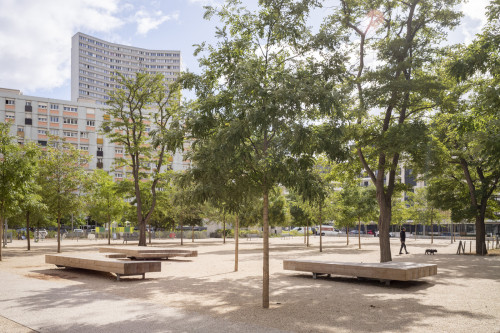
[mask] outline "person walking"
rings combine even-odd
[[[408,254],[410,253],[408,252],[405,244],[406,236],[406,229],[403,227],[400,232],[400,236],[401,246],[399,254],[401,255],[402,253],[403,247],[404,249],[407,255]]]

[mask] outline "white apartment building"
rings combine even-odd
[[[89,154],[92,158],[87,169],[92,170],[98,168],[103,169],[111,173],[117,181],[126,178],[129,172],[126,168],[115,168],[115,159],[124,157],[124,148],[114,144],[105,136],[99,133],[105,114],[104,110],[107,106],[83,100],[78,102],[23,95],[20,90],[0,88],[0,122],[11,124],[11,135],[16,136],[18,143],[23,144],[28,141],[34,141],[43,146],[48,145],[48,134],[59,136],[82,151],[82,154]],[[171,168],[175,171],[186,170],[191,162],[183,160],[183,152],[179,151],[165,163],[167,168]],[[187,142],[184,146],[185,153],[190,147]]]
[[[77,101],[81,98],[94,100],[98,104],[103,104],[109,99],[108,92],[116,87],[112,77],[114,72],[119,72],[129,77],[135,76],[136,72],[141,72],[153,74],[162,73],[167,81],[174,81],[180,72],[181,62],[180,51],[164,50],[151,50],[124,45],[111,43],[82,33],[77,33],[72,38],[71,61],[71,101]]]

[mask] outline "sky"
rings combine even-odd
[[[21,90],[25,95],[70,100],[71,90],[71,38],[75,33],[80,32],[111,42],[149,49],[180,50],[183,63],[183,70],[200,73],[198,62],[194,54],[194,45],[204,42],[213,43],[217,22],[204,20],[204,5],[219,5],[223,0],[42,0],[0,0],[0,87]],[[465,15],[460,26],[448,35],[449,43],[469,43],[485,24],[485,10],[488,0],[471,0],[460,6]],[[320,18],[336,0],[327,0],[322,13],[316,12],[313,16],[313,21],[317,19],[319,24]],[[252,5],[255,1],[243,1]]]

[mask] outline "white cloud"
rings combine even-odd
[[[465,36],[465,42],[468,43],[475,37],[475,34],[479,33],[485,25],[487,21],[486,14],[486,7],[490,1],[488,0],[471,0],[462,4],[461,8],[465,16],[462,20],[467,19],[479,22],[479,25],[472,26],[468,24],[462,24],[462,30]]]
[[[216,0],[189,0],[190,3],[198,4],[202,6],[215,6],[222,5],[220,4],[224,1]]]
[[[3,0],[0,13],[0,87],[21,89],[24,93],[41,89],[48,90],[62,86],[70,79],[71,38],[76,32],[81,31],[89,33],[100,32],[109,33],[125,23],[117,17],[119,0],[43,0]]]
[[[173,19],[178,19],[178,14],[167,15],[163,15],[163,11],[159,10],[151,13],[142,9],[135,13],[133,20],[137,23],[137,34],[143,35],[147,34],[150,30],[156,29],[164,22]]]

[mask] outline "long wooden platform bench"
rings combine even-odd
[[[137,261],[121,258],[117,258],[113,254],[95,253],[73,253],[71,254],[65,254],[45,255],[45,263],[53,264],[59,267],[77,268],[98,271],[115,273],[119,282],[121,276],[142,275],[143,280],[145,277],[145,273],[152,272],[161,272],[161,261]]]
[[[334,275],[351,276],[361,278],[377,279],[389,285],[391,280],[402,281],[409,281],[437,274],[437,264],[426,264],[406,262],[367,263],[335,262],[328,262],[309,260],[283,260],[283,268],[286,270],[293,270],[313,273],[313,278],[316,279],[317,275],[321,274]]]
[[[125,247],[112,246],[110,247],[103,247],[99,248],[99,252],[113,253],[124,254],[126,257],[134,259],[167,259],[171,257],[197,257],[199,252],[192,250],[183,250],[167,248],[155,247]]]

